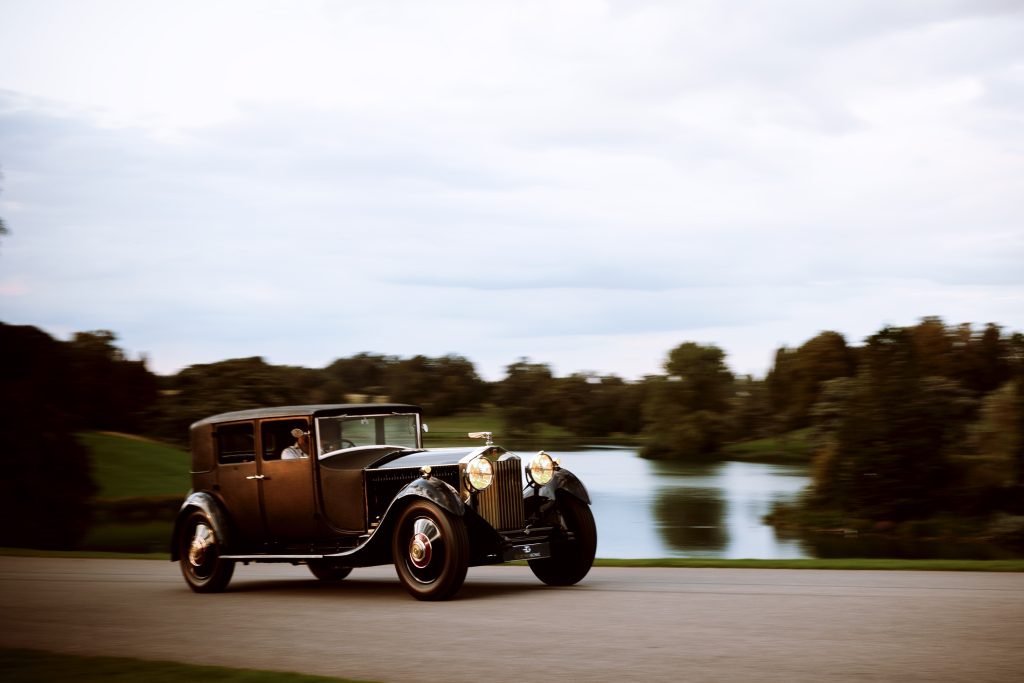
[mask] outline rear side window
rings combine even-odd
[[[224,464],[235,464],[255,461],[255,452],[254,425],[250,423],[240,423],[236,424],[222,425],[217,429],[218,457],[218,462]]]

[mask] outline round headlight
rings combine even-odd
[[[475,491],[481,491],[487,488],[493,482],[494,469],[492,464],[487,458],[480,456],[469,462],[466,470],[468,483]]]
[[[550,455],[543,451],[541,451],[532,459],[528,467],[528,473],[530,478],[533,483],[539,486],[545,485],[552,479],[555,467],[554,461]]]

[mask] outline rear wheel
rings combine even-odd
[[[411,504],[401,515],[392,540],[392,553],[398,576],[409,593],[419,600],[444,600],[450,598],[461,588],[467,572],[469,553],[468,533],[462,520],[431,502],[420,500]]]
[[[234,569],[234,562],[221,559],[220,554],[221,549],[212,524],[204,511],[196,510],[188,516],[182,527],[178,540],[179,563],[184,578],[192,590],[202,593],[222,591],[231,579]]]
[[[541,559],[531,560],[528,563],[534,574],[545,584],[556,586],[567,586],[576,584],[586,576],[592,566],[596,551],[597,537],[596,526],[589,505],[570,495],[559,496],[559,511],[566,531],[571,533],[564,538],[551,541],[551,557]]]
[[[313,575],[319,580],[327,582],[337,582],[342,580],[348,576],[352,571],[351,567],[341,565],[335,561],[329,560],[310,560],[307,564]]]

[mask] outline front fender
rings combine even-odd
[[[192,511],[198,509],[205,513],[213,526],[215,536],[223,546],[228,547],[230,539],[228,522],[222,508],[215,497],[211,494],[206,492],[192,492],[187,497],[180,509],[175,520],[171,543],[171,560],[176,562],[179,558],[178,545],[178,537],[182,523]]]
[[[584,503],[591,504],[591,500],[585,487],[581,481],[570,471],[562,468],[559,468],[554,471],[552,479],[538,490],[538,495],[554,501],[557,497],[557,492],[562,491],[572,495]]]
[[[460,499],[456,490],[446,483],[436,478],[418,478],[397,493],[383,515],[378,527],[365,544],[352,551],[329,556],[355,558],[355,566],[370,566],[391,561],[391,540],[396,521],[412,498],[428,500],[454,515],[462,517],[466,515],[466,506]]]
[[[465,505],[454,488],[445,482],[435,478],[418,478],[401,490],[395,497],[389,511],[402,506],[395,505],[403,498],[414,496],[431,501],[454,515],[461,516],[465,515]]]

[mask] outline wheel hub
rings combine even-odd
[[[190,544],[188,556],[191,565],[197,568],[203,566],[207,558],[208,551],[213,546],[213,537],[212,530],[204,524],[197,525]]]
[[[432,547],[430,539],[422,532],[418,532],[413,537],[410,544],[409,553],[410,562],[417,568],[422,569],[429,565],[432,555]]]

